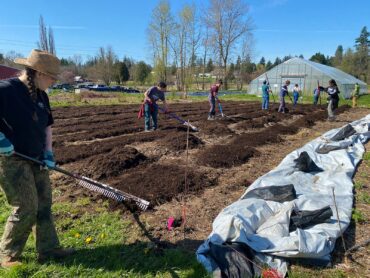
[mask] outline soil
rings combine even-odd
[[[207,122],[208,103],[183,103],[170,104],[171,111],[198,128],[199,132],[190,131],[187,151],[187,127],[163,114],[159,114],[159,129],[152,132],[143,132],[143,119],[137,119],[138,105],[57,108],[54,112],[55,124],[55,150],[57,162],[64,168],[80,173],[151,202],[150,210],[138,214],[133,221],[141,221],[147,229],[144,233],[158,240],[180,245],[193,251],[211,232],[213,220],[222,209],[238,199],[253,181],[278,165],[287,154],[330,129],[340,127],[370,113],[367,109],[351,109],[343,105],[337,110],[338,120],[334,122],[326,122],[327,114],[325,106],[299,105],[285,114],[277,113],[277,104],[272,104],[270,111],[262,111],[258,102],[233,102],[223,102],[223,111],[228,117],[216,116],[216,120]],[[76,187],[72,193],[68,188],[73,181],[56,176],[52,180],[61,193],[60,200],[73,200],[82,196],[90,196],[94,201],[106,198]],[[166,230],[166,219],[171,216],[182,219],[185,210],[186,228],[180,227],[170,232]],[[123,217],[131,218],[131,214],[120,205],[110,200],[112,210],[123,209]]]

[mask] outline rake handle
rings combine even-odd
[[[41,166],[50,168],[51,169],[57,171],[74,178],[81,179],[83,178],[79,176],[78,175],[67,171],[56,166],[52,167],[48,167],[44,162],[26,155],[16,152],[14,152],[14,155],[18,156],[27,160],[29,160]]]
[[[146,201],[142,199],[130,194],[122,192],[114,188],[102,184],[98,182],[88,178],[65,170],[56,166],[54,167],[50,167],[46,166],[50,169],[64,174],[68,176],[91,184],[101,188],[104,189],[112,191],[125,197],[125,198],[133,200],[140,203],[144,202],[150,204]],[[23,154],[16,152],[13,154],[22,158],[33,162],[41,166],[46,167],[45,163],[39,160]]]

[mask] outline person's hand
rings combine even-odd
[[[13,155],[14,151],[14,147],[10,141],[6,138],[4,134],[0,132],[0,156],[9,156]]]
[[[151,104],[152,102],[152,100],[148,97],[147,96],[144,100],[145,102]]]
[[[48,150],[49,151],[44,151],[44,157],[43,161],[45,165],[49,168],[55,168],[56,164],[54,159],[54,155],[52,151]]]

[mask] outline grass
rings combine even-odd
[[[96,105],[111,105],[134,104],[140,104],[143,100],[143,94],[118,93],[116,92],[86,92],[79,94],[69,93],[65,93],[58,91],[49,94],[51,105],[53,107],[77,106]],[[189,101],[194,102],[209,100],[207,96],[189,96],[186,98],[181,94],[174,92],[166,92],[166,100],[170,103]],[[224,92],[220,92],[219,97],[221,101],[262,101],[260,96],[245,94],[228,94]],[[359,97],[358,107],[370,108],[370,94]],[[313,102],[312,96],[304,95],[299,101],[299,103],[310,104]],[[352,105],[352,101],[350,100],[341,99],[338,105]],[[278,95],[274,94],[276,103],[279,102]],[[322,104],[326,104],[326,100],[323,96],[322,100]],[[273,102],[273,97],[270,97],[270,102]],[[286,103],[290,104],[290,100],[288,98]]]
[[[352,220],[356,222],[357,223],[363,223],[367,220],[363,213],[359,210],[354,208],[353,210],[352,208]]]
[[[86,209],[92,207],[88,198],[82,198],[73,203],[54,203],[53,208],[53,213],[56,219],[55,223],[61,244],[66,247],[72,247],[78,249],[76,254],[62,261],[56,261],[52,260],[44,264],[39,264],[36,259],[35,242],[33,235],[29,238],[22,256],[23,265],[10,270],[0,269],[0,277],[101,277],[207,277],[205,270],[196,260],[194,254],[180,249],[166,249],[159,255],[149,242],[139,242],[129,243],[128,238],[131,233],[137,232],[131,222],[123,219],[119,212],[112,212],[108,210],[108,203],[100,203],[95,205],[96,209]],[[4,194],[0,192],[0,228],[2,232],[6,220],[9,214],[10,208],[6,203]]]

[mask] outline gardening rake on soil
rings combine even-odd
[[[129,201],[133,202],[142,210],[146,210],[150,203],[145,200],[127,193],[121,191],[104,184],[91,179],[65,170],[56,166],[54,167],[47,167],[50,169],[64,174],[77,180],[79,185],[92,191],[97,192],[107,197],[115,200],[119,202]],[[20,153],[16,152],[14,154],[24,159],[31,161],[44,167],[46,166],[44,162],[41,161]]]
[[[181,123],[185,125],[190,127],[193,131],[199,131],[198,128],[197,128],[191,124],[187,121],[186,121],[175,114],[174,113],[170,113],[166,112],[166,110],[159,106],[158,105],[158,109],[170,117],[175,119]]]
[[[219,111],[220,111],[222,117],[226,117],[225,116],[223,112],[222,106],[220,100],[219,101],[218,97],[216,97],[216,101],[217,101],[219,107]]]

